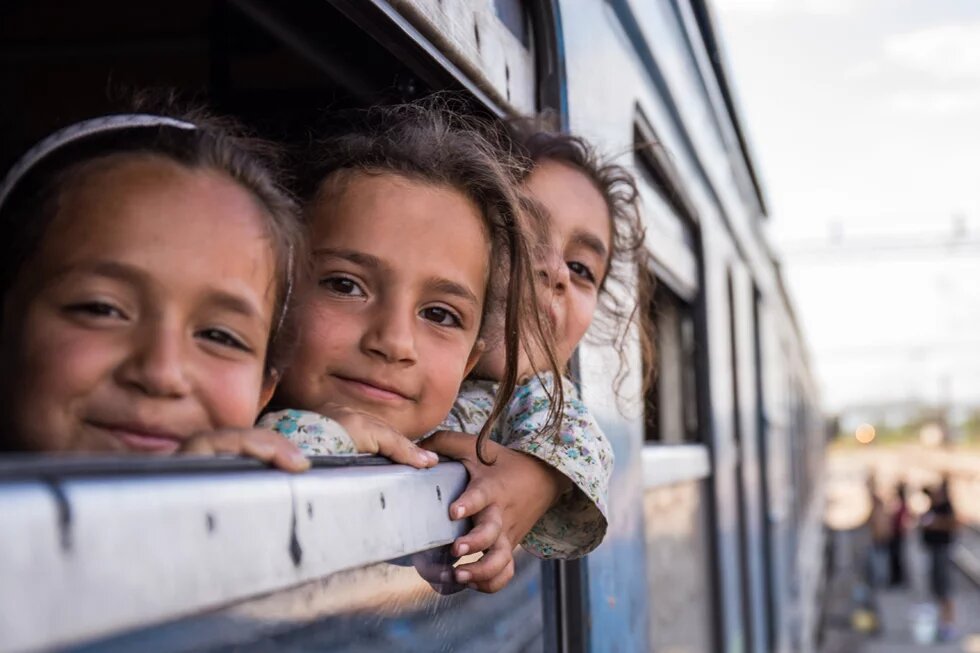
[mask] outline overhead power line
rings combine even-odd
[[[973,256],[980,255],[980,236],[966,235],[941,235],[934,232],[920,235],[913,234],[898,236],[892,235],[864,235],[857,237],[807,240],[787,243],[778,248],[782,259],[788,262],[794,262],[804,259],[818,258],[822,261],[839,257],[848,257],[875,258],[879,257],[910,254],[932,256]]]

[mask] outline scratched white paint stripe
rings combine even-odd
[[[175,618],[291,586],[346,569],[383,561],[451,542],[464,528],[448,520],[448,504],[461,493],[467,478],[462,465],[453,463],[422,471],[396,466],[314,470],[297,476],[272,471],[262,472],[70,479],[60,484],[61,497],[42,482],[0,482],[0,651],[29,651],[61,646]]]

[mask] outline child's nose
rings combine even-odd
[[[185,396],[190,392],[190,386],[182,336],[177,330],[162,327],[143,330],[135,335],[131,352],[121,370],[122,380],[127,384],[137,388],[144,394],[155,397],[178,398]]]
[[[415,337],[416,316],[411,308],[398,304],[382,307],[374,312],[371,323],[362,343],[366,351],[391,363],[400,362],[415,362],[417,355]]]
[[[559,261],[553,276],[553,286],[554,290],[563,292],[566,289],[570,282],[570,274],[568,266],[563,261]]]
[[[549,251],[536,267],[536,272],[538,280],[548,291],[564,290],[569,281],[568,271],[564,261],[555,251]]]

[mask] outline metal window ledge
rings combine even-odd
[[[40,650],[74,643],[172,619],[319,578],[346,569],[387,560],[449,543],[463,532],[464,524],[449,521],[448,504],[461,493],[467,478],[463,465],[448,462],[426,471],[394,465],[317,469],[296,476],[271,470],[153,474],[74,475],[0,481],[0,651]]]
[[[709,477],[711,469],[707,447],[703,445],[655,445],[643,447],[642,460],[644,487],[648,489],[666,486],[687,481],[700,480]]]

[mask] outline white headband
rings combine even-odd
[[[196,126],[191,123],[166,117],[147,114],[121,114],[101,117],[76,123],[52,133],[25,153],[10,170],[0,185],[0,209],[2,207],[18,182],[36,165],[55,151],[69,144],[93,135],[132,128],[165,126],[186,130],[195,130]]]

